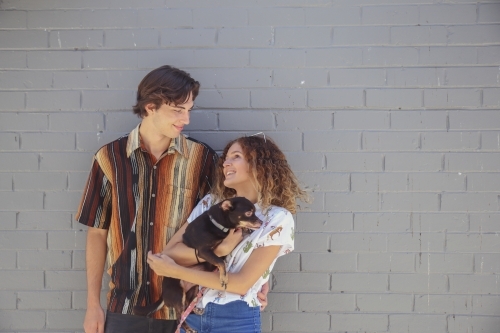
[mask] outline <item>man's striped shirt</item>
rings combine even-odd
[[[104,146],[95,154],[90,173],[76,217],[77,221],[90,227],[108,229],[107,243],[108,247],[108,272],[111,278],[108,296],[108,312],[131,314],[134,306],[153,303],[161,297],[161,277],[157,276],[149,267],[146,260],[148,251],[155,253],[161,252],[165,245],[186,220],[198,201],[209,191],[216,166],[217,154],[207,145],[182,135],[172,140],[169,147],[158,160],[142,146],[139,134],[139,125],[129,134]],[[174,310],[164,307],[151,316],[157,319],[175,319]]]

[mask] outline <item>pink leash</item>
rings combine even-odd
[[[206,287],[203,287],[203,288],[199,290],[196,296],[182,314],[179,323],[175,332],[176,333],[180,333],[180,330],[181,326],[194,308],[203,295],[203,293],[206,289]]]

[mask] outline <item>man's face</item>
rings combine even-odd
[[[185,125],[189,124],[190,112],[194,104],[191,93],[185,103],[177,105],[171,104],[168,105],[164,103],[158,109],[154,109],[154,104],[150,109],[149,104],[146,108],[148,112],[147,121],[151,123],[152,127],[156,130],[157,134],[173,139],[178,137],[182,131]]]

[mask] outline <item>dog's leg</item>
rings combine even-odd
[[[167,307],[178,308],[182,308],[183,304],[184,296],[184,292],[181,286],[179,279],[170,278],[168,277],[164,277],[162,283],[162,297],[164,302]]]
[[[202,258],[208,262],[215,266],[219,269],[220,281],[221,285],[225,290],[228,282],[228,276],[226,270],[225,263],[223,259],[215,255],[213,251],[211,249],[207,249],[203,248],[205,249],[199,249],[199,257]]]
[[[147,316],[149,315],[159,308],[163,301],[161,298],[160,299],[153,303],[147,306],[140,306],[136,305],[133,309],[133,313],[134,315],[143,316]]]

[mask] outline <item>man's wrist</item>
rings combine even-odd
[[[97,298],[87,299],[87,308],[102,308],[101,306],[100,299]]]

